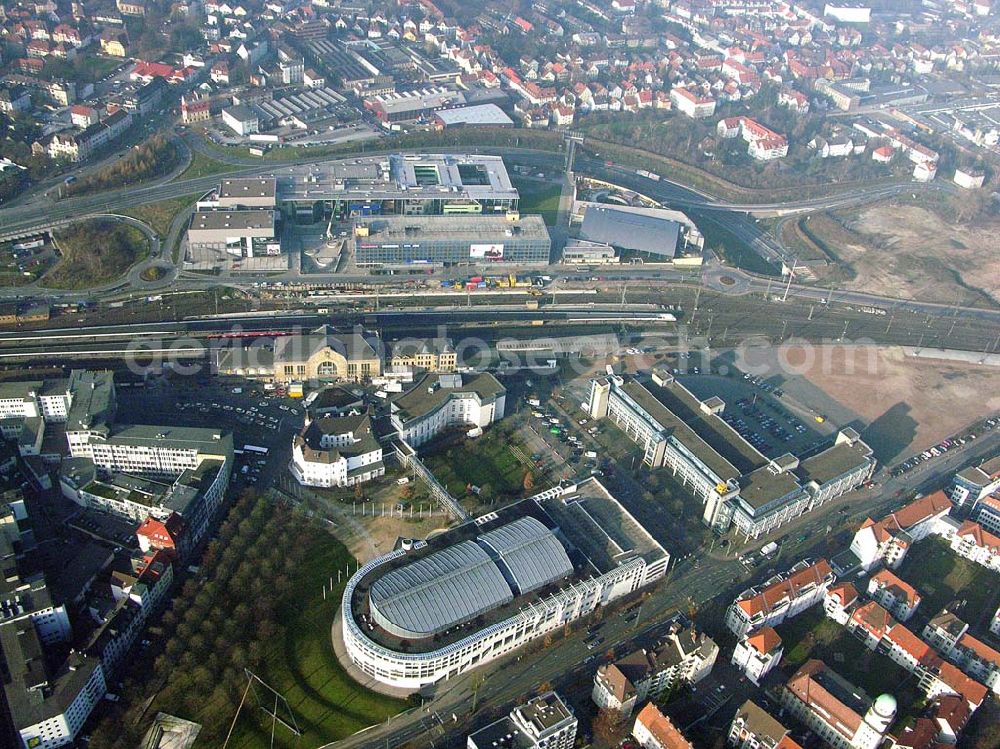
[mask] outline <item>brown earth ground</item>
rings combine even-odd
[[[899,348],[878,348],[869,361],[868,355],[856,354],[854,372],[847,367],[848,349],[832,346],[823,357],[824,365],[818,364],[804,374],[805,378],[835,400],[855,413],[868,425],[862,434],[879,454],[900,458],[933,445],[964,427],[1000,409],[1000,373],[996,368],[943,361],[918,360],[905,357]]]
[[[839,271],[819,272],[821,283],[836,281],[838,286],[894,297],[973,306],[1000,305],[1000,253],[996,252],[1000,218],[968,225],[952,223],[942,218],[943,206],[937,210],[908,203],[892,202],[876,204],[858,211],[813,215],[804,225],[841,265]]]

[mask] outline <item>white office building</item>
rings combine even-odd
[[[485,727],[467,737],[467,749],[496,749],[509,747],[519,749],[572,749],[575,743],[578,721],[570,708],[557,693],[550,691],[530,700],[524,705],[515,708],[508,716]]]
[[[370,413],[349,416],[312,418],[308,413],[302,431],[293,438],[290,470],[297,481],[302,485],[324,487],[344,487],[364,483],[385,474],[385,469],[381,446],[372,431]]]
[[[391,421],[399,436],[414,448],[429,441],[446,429],[458,426],[485,427],[501,419],[504,415],[506,388],[489,372],[468,376],[457,374],[429,374],[420,379],[411,389],[390,399]]]
[[[704,505],[703,523],[723,532],[733,525],[748,539],[759,537],[865,483],[877,467],[870,448],[851,427],[839,431],[832,446],[802,461],[790,453],[769,460],[721,418],[727,404],[718,396],[700,400],[669,373],[654,368],[649,387],[637,380],[613,376],[592,379],[587,409],[593,419],[609,418],[632,440],[643,447],[643,462],[651,468],[664,467]]]

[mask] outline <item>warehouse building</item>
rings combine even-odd
[[[436,126],[442,129],[473,126],[506,127],[513,127],[513,121],[498,105],[490,103],[438,111],[434,112],[433,121]]]
[[[557,487],[367,562],[348,582],[341,601],[342,635],[349,658],[368,676],[394,687],[417,689],[450,678],[502,656],[664,576],[670,556],[595,478],[577,484]]]
[[[672,260],[678,253],[695,251],[700,252],[704,244],[703,237],[693,222],[682,213],[663,209],[600,204],[580,200],[574,207],[574,214],[583,216],[579,232],[580,238],[587,241],[609,245],[624,251],[640,253],[651,260],[660,262]]]
[[[276,180],[272,177],[236,178],[223,179],[215,197],[215,204],[221,208],[251,208],[272,209],[276,207]]]
[[[548,264],[551,248],[551,240],[542,218],[536,215],[519,217],[516,213],[503,216],[400,216],[358,220],[353,224],[357,264],[362,267],[385,267],[421,265],[436,266],[477,265],[488,263],[523,264]]]
[[[238,257],[276,256],[282,252],[277,221],[278,213],[269,209],[249,209],[245,210],[217,210],[198,211],[193,214],[188,228],[187,241],[192,255],[208,251],[221,252]]]

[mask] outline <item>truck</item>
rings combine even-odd
[[[760,551],[762,556],[766,558],[772,558],[777,555],[779,548],[778,544],[772,541],[766,544],[762,547]]]

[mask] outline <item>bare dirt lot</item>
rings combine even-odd
[[[832,215],[820,214],[803,225],[840,260],[851,277],[838,282],[845,287],[895,297],[980,306],[1000,304],[1000,253],[996,252],[1000,218],[969,225],[948,222],[937,212],[924,207],[895,201],[880,203],[855,211]]]
[[[917,360],[905,357],[899,348],[877,348],[872,356],[857,354],[852,372],[847,365],[849,350],[843,347],[831,347],[813,368],[804,373],[805,378],[858,416],[868,426],[861,432],[881,460],[897,458],[931,446],[970,423],[1000,408],[1000,373],[995,368],[942,361]]]

